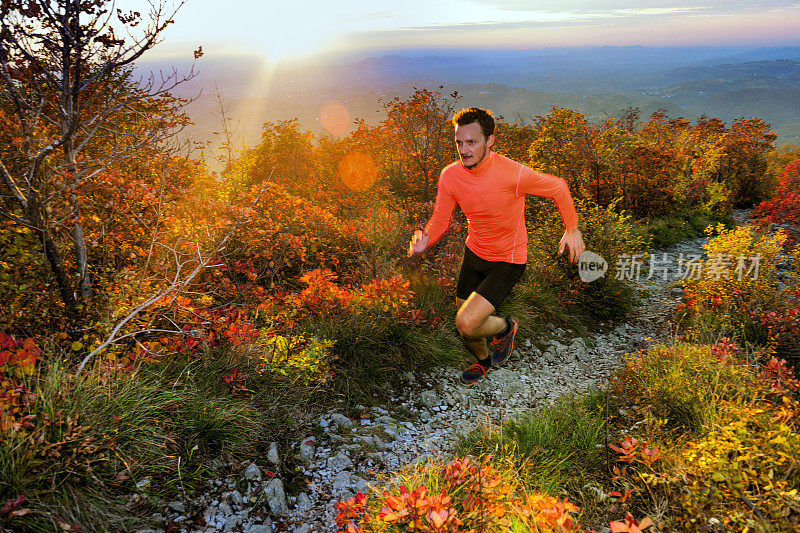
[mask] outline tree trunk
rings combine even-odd
[[[76,258],[76,264],[80,280],[80,290],[81,298],[86,300],[92,297],[92,288],[87,266],[87,257],[84,233],[81,225],[76,221],[72,234],[73,236],[74,251]]]
[[[67,317],[74,321],[78,319],[77,303],[72,283],[67,272],[60,253],[52,237],[45,227],[44,222],[40,216],[34,216],[37,228],[36,233],[43,247],[45,256],[58,284],[59,292],[66,311]]]

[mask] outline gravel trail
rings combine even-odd
[[[681,289],[675,286],[677,259],[680,255],[702,254],[702,245],[708,239],[694,239],[654,253],[660,259],[669,259],[667,276],[660,270],[647,281],[647,269],[632,283],[640,298],[639,304],[623,323],[608,326],[586,338],[573,337],[557,325],[547,324],[553,335],[542,351],[527,340],[520,342],[507,365],[490,373],[486,379],[468,388],[458,382],[459,369],[443,368],[424,374],[405,374],[407,385],[392,398],[390,405],[363,409],[360,418],[354,420],[332,410],[317,421],[319,427],[288,450],[278,450],[275,445],[261,464],[273,464],[277,472],[281,458],[288,454],[299,456],[308,484],[305,492],[287,497],[281,480],[255,465],[243,465],[237,473],[211,480],[207,493],[190,502],[172,502],[161,519],[175,524],[173,531],[240,531],[260,533],[276,531],[335,533],[336,502],[368,489],[368,484],[409,464],[452,453],[456,437],[489,420],[496,422],[584,390],[603,387],[626,354],[669,337],[668,316],[680,299]]]

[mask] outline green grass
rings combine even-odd
[[[576,399],[565,399],[554,405],[541,408],[524,415],[505,421],[501,426],[493,425],[479,429],[462,439],[458,444],[459,452],[478,455],[490,453],[500,459],[511,458],[517,464],[526,488],[555,496],[564,491],[579,493],[584,485],[601,474],[604,457],[605,419],[603,412],[605,401],[601,392],[594,392]]]
[[[451,365],[461,360],[466,353],[451,321],[431,329],[401,322],[394,318],[366,312],[355,314],[322,318],[307,326],[315,335],[335,342],[330,351],[335,358],[336,373],[332,386],[350,404],[360,403],[368,405],[385,398],[388,391],[387,384],[399,385],[404,371],[423,371],[439,366]]]
[[[545,326],[549,323],[555,324],[564,329],[571,329],[577,335],[583,336],[587,330],[586,324],[591,322],[574,306],[565,306],[563,302],[558,295],[554,278],[559,275],[555,269],[543,268],[529,265],[521,279],[498,311],[499,315],[512,315],[519,319],[519,339],[539,339],[548,337],[553,333]]]
[[[211,455],[254,454],[263,438],[265,428],[258,409],[245,399],[231,395],[205,373],[196,371],[198,363],[184,365],[179,373],[172,365],[139,369],[135,372],[91,370],[78,380],[54,359],[40,365],[41,374],[28,379],[27,385],[37,396],[32,406],[34,428],[7,434],[0,450],[0,500],[5,501],[24,494],[33,513],[14,520],[14,531],[53,531],[52,523],[80,524],[86,531],[133,528],[147,525],[149,515],[159,509],[154,505],[145,505],[136,512],[127,512],[117,495],[135,493],[135,483],[145,478],[153,480],[148,489],[154,499],[183,497],[200,487],[207,474],[202,460]]]
[[[750,387],[755,377],[749,365],[720,362],[707,345],[678,344],[671,346],[655,346],[631,359],[615,381],[615,393],[622,398],[623,403],[645,407],[651,411],[656,419],[664,420],[668,428],[684,432],[700,432],[705,428],[712,427],[719,414],[719,405],[722,400],[739,402],[751,395]]]
[[[645,239],[649,239],[651,249],[659,249],[669,247],[682,241],[702,236],[706,227],[719,222],[723,222],[729,225],[733,223],[727,215],[711,216],[705,213],[692,212],[653,218],[638,220],[635,224],[635,232]]]

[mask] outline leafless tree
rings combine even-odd
[[[164,118],[143,103],[167,94],[179,84],[194,76],[194,70],[182,76],[175,70],[134,81],[132,75],[132,64],[160,41],[163,33],[182,4],[170,7],[162,3],[150,3],[148,13],[122,12],[110,0],[2,0],[0,13],[0,118],[6,117],[2,127],[10,129],[5,134],[14,141],[0,150],[0,216],[36,232],[48,264],[57,282],[61,298],[70,317],[79,319],[78,304],[92,297],[92,285],[87,265],[87,252],[81,220],[82,206],[75,191],[109,166],[165,139],[172,133],[162,126]],[[59,219],[51,216],[51,205],[57,201],[69,205],[67,217]],[[116,118],[121,114],[135,117],[138,128],[122,127]],[[62,242],[55,237],[65,223],[69,226],[69,236]],[[64,256],[70,246],[74,255],[74,263]]]

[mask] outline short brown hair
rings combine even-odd
[[[492,115],[492,111],[474,107],[462,109],[456,113],[452,120],[454,127],[467,125],[476,122],[478,122],[485,137],[487,138],[494,133],[495,126],[495,122]]]

